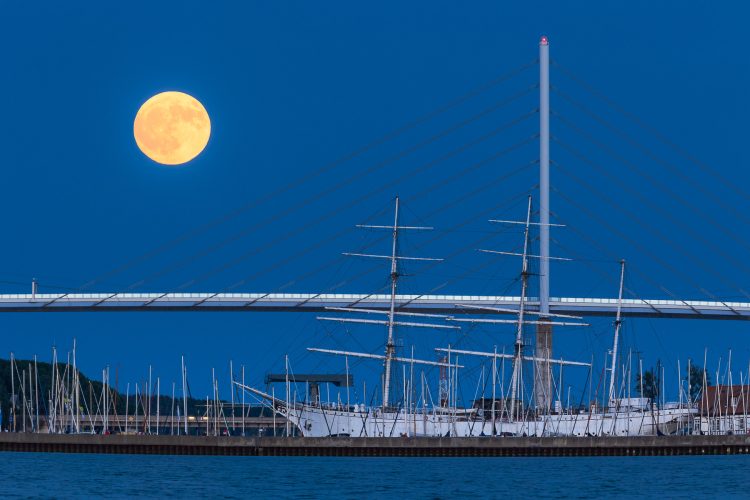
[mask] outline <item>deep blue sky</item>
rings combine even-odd
[[[480,245],[509,250],[521,242],[516,232],[492,236],[487,217],[523,217],[523,193],[533,192],[537,177],[535,164],[504,180],[500,177],[539,158],[535,139],[475,170],[466,168],[535,134],[537,114],[440,163],[429,163],[536,109],[536,90],[394,162],[383,161],[536,84],[536,66],[276,197],[160,252],[148,253],[304,176],[536,58],[539,35],[550,36],[552,59],[553,106],[553,212],[570,227],[555,231],[555,253],[581,260],[553,266],[552,295],[615,296],[618,257],[629,259],[628,286],[639,297],[707,298],[707,293],[740,301],[749,275],[747,123],[750,72],[745,39],[748,9],[742,2],[470,2],[380,2],[375,6],[349,2],[183,2],[69,3],[5,2],[0,23],[3,109],[0,211],[4,214],[0,272],[3,291],[27,291],[32,277],[39,279],[43,293],[79,288],[94,291],[319,291],[347,281],[338,291],[375,291],[385,283],[387,269],[360,275],[374,263],[337,259],[341,252],[368,246],[386,251],[377,234],[352,231],[333,237],[364,219],[387,223],[392,197],[404,197],[406,222],[428,221],[438,231],[406,240],[404,252],[450,257],[443,266],[413,271],[403,290],[516,294],[517,261],[484,257],[470,250]],[[248,377],[256,383],[267,370],[280,370],[287,351],[297,371],[344,368],[338,360],[302,356],[304,346],[341,346],[378,351],[382,332],[370,329],[346,330],[316,323],[313,317],[240,314],[148,314],[2,315],[2,355],[48,358],[52,343],[65,350],[78,338],[81,367],[95,376],[106,363],[118,368],[119,385],[143,379],[151,362],[166,384],[179,376],[179,353],[187,355],[194,393],[208,391],[211,366],[217,367],[226,388],[228,359],[247,365]],[[178,89],[199,98],[212,118],[212,137],[203,155],[178,168],[156,165],[139,152],[132,137],[132,122],[139,105],[154,93]],[[625,346],[640,349],[647,365],[702,357],[707,346],[713,368],[731,346],[738,366],[748,363],[747,327],[742,323],[628,321]],[[598,319],[589,330],[559,332],[560,353],[579,360],[595,355],[599,365],[610,340],[610,320]],[[405,344],[417,343],[422,356],[431,357],[429,346],[450,341],[466,347],[510,346],[511,333],[480,328],[462,340],[426,332],[404,332]],[[564,75],[562,67],[708,165],[700,168]],[[610,130],[562,96],[569,97],[615,126]],[[598,172],[565,148],[575,148],[600,167]],[[628,133],[647,149],[639,150],[612,130]],[[365,377],[377,376],[378,366],[357,366]],[[425,164],[420,174],[389,184]],[[297,257],[297,251],[319,243],[313,251]],[[289,215],[267,222],[291,206]]]

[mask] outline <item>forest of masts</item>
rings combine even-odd
[[[237,378],[230,360],[230,401],[221,399],[215,369],[211,370],[212,394],[201,400],[191,398],[185,361],[181,356],[181,397],[176,397],[178,389],[175,382],[171,382],[171,397],[162,394],[161,379],[153,376],[149,365],[147,382],[127,384],[124,397],[111,383],[110,366],[102,369],[100,383],[82,377],[77,367],[76,346],[74,342],[63,363],[58,358],[57,348],[53,348],[49,385],[40,380],[37,356],[32,361],[20,363],[10,354],[10,396],[7,409],[0,407],[0,420],[4,432],[164,434],[242,435],[267,432],[274,435],[296,434],[287,421],[278,415],[272,410],[263,413],[263,406],[251,406],[236,383],[246,384],[244,364]],[[713,375],[688,360],[683,373],[679,359],[677,363],[678,399],[672,402],[667,401],[666,368],[662,365],[644,372],[642,360],[637,360],[637,373],[633,374],[632,351],[622,365],[616,394],[606,394],[607,369],[602,369],[596,386],[591,366],[578,403],[571,400],[571,385],[564,389],[562,366],[552,381],[556,404],[550,413],[580,413],[618,410],[616,401],[632,401],[635,396],[648,399],[650,408],[701,408],[696,418],[703,418],[709,433],[744,433],[749,431],[750,383],[747,372],[740,371],[736,379],[732,369],[732,351],[723,367],[721,358]],[[499,420],[522,408],[526,418],[534,418],[539,412],[523,401],[528,391],[522,390],[515,405],[509,401],[507,386],[504,382],[505,365],[492,362],[491,376],[486,377],[484,364],[478,379],[472,405],[478,408],[497,410]],[[412,375],[408,376],[404,365],[402,408],[415,413],[433,411],[438,407],[458,410],[460,396],[458,368],[448,369],[439,382],[439,402],[433,402],[425,374],[421,376],[421,394],[417,395]],[[326,403],[310,402],[307,389],[298,391],[295,383],[287,376],[285,391],[287,405],[293,407],[299,402],[351,409],[349,387],[344,399],[337,393],[332,404],[329,391]],[[724,391],[706,391],[711,385],[727,387]],[[370,398],[371,403],[376,400],[377,390]],[[458,366],[458,358],[454,357],[452,366]]]
[[[81,433],[165,434],[170,435],[196,434],[209,435],[234,434],[243,435],[247,432],[257,431],[259,423],[267,425],[269,433],[277,434],[275,418],[270,411],[258,414],[235,389],[233,366],[230,360],[230,370],[232,374],[230,402],[220,398],[219,381],[213,368],[211,378],[212,394],[201,400],[191,397],[184,355],[181,359],[181,387],[171,381],[171,397],[162,393],[161,378],[153,375],[152,366],[148,370],[148,378],[141,383],[127,383],[124,395],[112,383],[110,366],[102,369],[100,382],[88,379],[78,370],[75,339],[72,351],[67,353],[63,361],[58,358],[58,351],[53,346],[51,365],[44,364],[48,373],[41,377],[36,355],[32,361],[20,362],[10,353],[10,385],[6,408],[0,407],[0,421],[4,432]],[[241,366],[238,381],[244,382],[245,367]],[[284,432],[280,421],[278,435]]]

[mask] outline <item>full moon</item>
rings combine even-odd
[[[134,136],[139,149],[147,156],[157,163],[168,165],[177,165],[186,163],[200,154],[207,144],[210,136],[211,126],[207,111],[197,99],[185,93],[174,91],[169,91],[154,95],[142,105],[136,115],[134,123]]]

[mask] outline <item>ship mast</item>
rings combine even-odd
[[[414,226],[399,226],[399,218],[400,200],[397,196],[395,200],[394,221],[393,226],[385,225],[357,225],[358,228],[385,229],[392,231],[392,252],[388,255],[384,255],[357,253],[343,253],[348,256],[386,259],[390,260],[391,267],[390,271],[391,289],[388,309],[364,309],[352,307],[327,307],[326,310],[371,314],[387,314],[386,320],[376,320],[357,318],[318,317],[319,320],[334,321],[350,323],[378,324],[387,326],[387,334],[385,354],[382,358],[384,362],[383,387],[383,408],[389,407],[390,399],[392,372],[392,363],[401,359],[395,357],[395,349],[394,330],[396,326],[401,326],[446,329],[460,329],[456,326],[439,325],[417,322],[411,322],[396,320],[397,315],[417,317],[447,318],[443,315],[429,314],[396,310],[397,285],[399,277],[398,264],[400,260],[421,261],[440,261],[444,259],[423,257],[402,256],[398,254],[398,239],[400,230],[432,230],[432,227]],[[334,354],[348,354],[343,351],[325,351]]]
[[[618,351],[619,337],[622,322],[621,317],[622,301],[624,277],[625,265],[625,260],[620,260],[621,268],[618,299],[616,318],[614,324],[614,337],[613,342],[610,379],[609,388],[609,406],[611,407],[615,405],[615,379],[616,375]]]
[[[395,353],[395,346],[393,337],[395,309],[395,304],[398,276],[397,256],[399,207],[399,196],[395,197],[395,208],[394,223],[392,235],[391,270],[390,274],[391,284],[391,288],[390,305],[388,317],[388,333],[385,356],[384,370],[383,407],[387,407],[389,402],[392,359]]]
[[[533,359],[538,366],[543,363],[547,367],[553,362],[549,356],[549,352],[537,353],[533,358],[523,357],[523,326],[531,324],[550,329],[552,325],[569,326],[589,326],[585,323],[561,321],[551,321],[554,317],[581,319],[580,317],[553,313],[541,310],[541,303],[538,311],[526,311],[529,270],[529,258],[537,258],[543,261],[554,260],[569,261],[569,258],[534,255],[529,254],[530,232],[530,226],[546,227],[563,225],[549,223],[531,222],[532,208],[532,196],[528,197],[527,215],[525,221],[518,221],[490,219],[491,223],[515,224],[524,225],[524,241],[522,253],[483,249],[479,249],[480,252],[495,254],[517,256],[522,257],[521,281],[522,285],[519,306],[517,310],[486,306],[478,306],[467,304],[456,304],[457,307],[491,311],[503,313],[516,313],[518,317],[514,320],[499,319],[455,318],[447,318],[451,321],[475,323],[511,323],[516,324],[516,338],[514,346],[510,401],[513,406],[511,413],[511,419],[515,416],[516,400],[522,392],[522,364],[524,360]],[[525,320],[527,314],[538,316],[538,320]],[[540,406],[537,402],[537,409],[547,409],[546,405]],[[545,392],[545,398],[549,399],[549,392]]]
[[[529,232],[532,204],[532,199],[529,195],[527,214],[524,232],[524,243],[522,257],[522,266],[521,279],[522,283],[518,314],[518,319],[514,349],[513,371],[512,375],[511,384],[511,419],[513,419],[516,407],[516,400],[521,379],[523,339],[523,332],[525,305],[528,282],[528,252]]]

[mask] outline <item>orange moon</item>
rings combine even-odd
[[[157,163],[168,165],[179,165],[190,161],[203,151],[209,140],[211,129],[210,118],[204,106],[196,98],[181,92],[169,91],[154,95],[141,106],[136,115],[134,122],[134,137],[139,148],[144,154]]]

